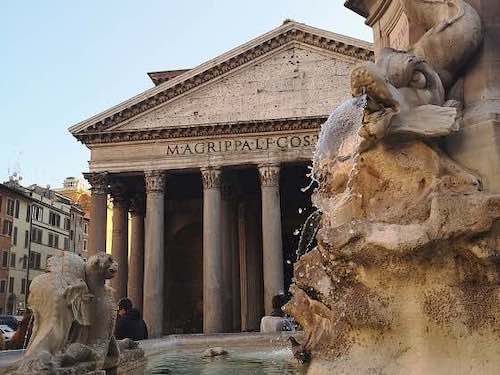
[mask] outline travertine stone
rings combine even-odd
[[[145,205],[144,196],[141,194],[137,194],[132,198],[130,207],[131,221],[130,251],[128,283],[128,295],[134,305],[138,307],[142,313],[143,309],[144,270],[144,223]]]
[[[301,116],[311,116],[327,113],[333,105],[347,94],[342,88],[348,83],[349,73],[355,59],[302,45],[292,45],[266,56],[256,64],[249,65],[221,79],[212,82],[162,106],[155,111],[142,115],[119,128],[123,130],[194,125],[201,120],[205,123],[219,123],[231,121],[243,121],[273,118],[291,118]],[[328,81],[325,77],[335,77],[339,90],[332,91]],[[221,103],[225,110],[221,110]]]
[[[439,1],[402,1],[396,3],[402,4],[410,22],[427,23],[427,32],[412,42],[410,53],[386,49],[380,52],[377,64],[353,71],[352,87],[354,96],[367,94],[368,100],[363,106],[364,116],[350,122],[337,113],[322,128],[340,137],[330,154],[315,157],[314,174],[321,184],[312,198],[322,214],[317,239],[317,248],[302,256],[295,266],[292,301],[285,306],[305,329],[307,349],[312,351],[313,359],[309,374],[403,374],[484,374],[495,373],[499,365],[498,355],[500,315],[500,293],[498,285],[498,223],[500,219],[500,196],[484,191],[478,178],[452,160],[435,144],[431,145],[415,138],[428,138],[440,134],[439,128],[446,129],[446,117],[436,117],[456,111],[460,121],[461,104],[455,96],[458,91],[449,89],[468,59],[476,52],[481,39],[480,21],[473,9],[461,0]],[[348,1],[362,10],[360,3],[370,6],[364,9],[371,22],[389,10],[380,6],[397,2]],[[353,100],[338,110],[352,120]],[[401,138],[398,132],[403,129],[406,137]],[[450,44],[456,47],[451,52],[447,48]],[[478,143],[471,139],[473,146],[480,148]],[[424,56],[427,62],[419,61]]]
[[[221,183],[221,170],[218,168],[203,168],[201,170],[203,185],[203,281],[203,330],[205,334],[216,333],[224,332],[223,285],[222,218]]]
[[[116,273],[118,267],[109,254],[102,253],[90,257],[86,262],[80,257],[70,252],[65,254],[53,256],[49,262],[48,273],[35,277],[31,284],[28,302],[33,311],[34,325],[31,339],[23,359],[13,366],[17,368],[8,374],[38,374],[42,373],[65,374],[69,373],[82,374],[95,370],[115,368],[119,362],[119,350],[113,336],[116,316],[115,302],[112,296],[112,289],[105,285],[106,280],[112,278]],[[68,337],[72,337],[74,342],[68,343]]]
[[[145,173],[146,199],[145,242],[144,275],[144,299],[143,303],[144,311],[143,315],[148,326],[149,332],[151,337],[160,337],[163,333],[164,284],[164,276],[163,278],[165,255],[164,243],[165,201],[164,195],[165,185],[165,173],[161,171],[149,171]]]
[[[89,225],[89,238],[88,251],[89,255],[93,255],[99,252],[106,252],[106,238],[107,216],[107,206],[108,184],[109,186],[108,175],[105,171],[101,173],[85,173],[84,176],[87,179],[91,186],[91,210],[90,214],[92,219]]]
[[[113,223],[112,234],[112,247],[111,251],[114,258],[118,265],[118,272],[112,281],[112,285],[115,290],[115,298],[118,300],[127,296],[128,262],[128,212],[130,204],[125,185],[121,182],[111,182],[111,195],[113,199],[113,215],[112,219]]]
[[[263,249],[264,296],[265,314],[270,315],[272,311],[272,299],[275,295],[284,293],[284,271],[282,241],[281,218],[280,195],[279,178],[280,166],[265,164],[258,167],[261,181],[262,203],[262,227]]]

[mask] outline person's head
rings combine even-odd
[[[275,310],[281,310],[282,307],[284,303],[284,296],[283,294],[279,294],[272,297],[272,308]]]
[[[118,304],[118,315],[121,316],[125,315],[125,314],[131,310],[133,306],[131,300],[128,298],[121,298]]]

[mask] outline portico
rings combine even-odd
[[[117,298],[128,296],[141,308],[152,338],[169,333],[210,333],[257,330],[262,315],[271,313],[271,298],[276,294],[285,292],[290,283],[297,238],[292,234],[299,228],[311,206],[309,191],[300,191],[308,184],[306,176],[319,129],[333,108],[350,94],[346,91],[350,68],[358,62],[373,59],[370,44],[293,22],[288,23],[194,69],[178,72],[158,72],[150,74],[156,86],[136,97],[72,127],[69,131],[91,150],[90,171],[86,176],[92,188],[92,212],[89,254],[105,249],[106,198],[109,193],[113,200],[113,255],[120,266],[114,286]],[[130,242],[126,216],[131,215]]]

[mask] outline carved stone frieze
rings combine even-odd
[[[91,189],[92,194],[102,194],[100,195],[108,194],[109,190],[108,187],[109,183],[108,172],[101,172],[99,173],[83,173],[84,177],[89,183],[91,186],[90,191]]]
[[[84,133],[75,135],[78,140],[85,144],[93,144],[127,142],[140,141],[155,139],[186,138],[193,137],[208,137],[233,134],[248,134],[313,129],[319,129],[321,125],[327,118],[327,116],[315,116],[289,119],[279,119],[256,121],[251,121],[217,124],[200,125],[187,127],[157,128],[141,130],[100,132]]]
[[[261,186],[266,187],[275,187],[279,186],[280,168],[279,164],[263,164],[258,166],[259,174],[260,176]]]
[[[220,168],[210,167],[201,168],[202,181],[204,190],[205,189],[219,189],[221,188],[222,178],[221,170]]]
[[[146,193],[159,192],[164,192],[166,183],[166,176],[164,171],[145,171],[145,181]]]

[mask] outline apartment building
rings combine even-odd
[[[71,199],[48,188],[35,185],[27,187],[21,186],[17,180],[12,179],[4,184],[0,184],[0,195],[3,206],[1,215],[5,215],[3,222],[8,224],[1,224],[3,236],[1,249],[0,268],[0,305],[2,313],[14,314],[25,308],[26,293],[29,287],[29,281],[46,270],[47,262],[50,257],[63,251],[71,251],[81,255],[84,251],[84,240],[83,235],[85,228],[84,212],[82,208],[72,203]],[[1,287],[5,285],[3,294]]]
[[[88,235],[88,231],[90,219],[90,193],[81,180],[75,177],[67,177],[63,183],[63,187],[54,189],[55,192],[69,198],[73,204],[74,212],[72,210],[72,225],[70,233],[70,246],[71,250],[78,253],[86,258],[87,253]],[[82,217],[80,210],[83,210],[84,214]]]

